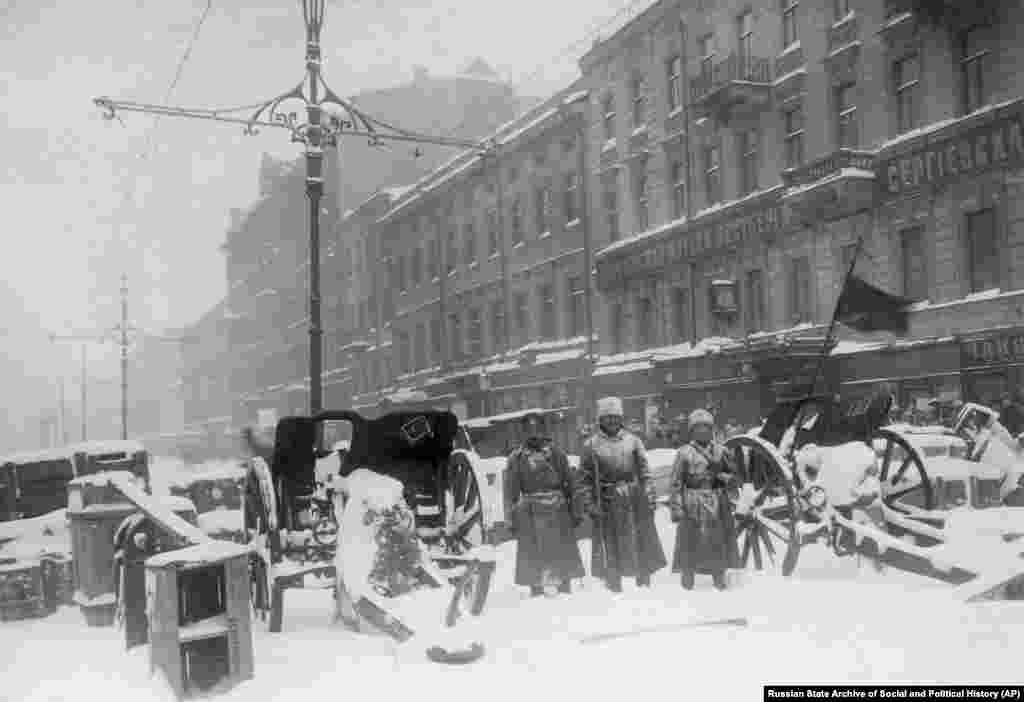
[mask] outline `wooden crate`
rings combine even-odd
[[[68,515],[75,584],[74,602],[79,605],[89,626],[113,626],[116,610],[114,559],[115,553],[114,537],[123,520],[139,511],[138,506],[127,499],[119,489],[100,474],[76,479],[68,483]],[[171,506],[172,511],[194,524],[196,518],[191,503],[179,501]]]
[[[146,561],[147,610],[149,619],[151,672],[159,672],[180,699],[198,693],[219,692],[254,676],[254,663],[250,609],[250,585],[248,567],[248,549],[233,543],[216,541],[154,556]]]

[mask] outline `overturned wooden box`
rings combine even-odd
[[[147,608],[150,631],[150,656],[151,672],[159,671],[180,699],[198,693],[221,691],[253,677],[254,665],[250,608],[249,549],[229,542],[211,541],[200,545],[160,554],[146,561]]]

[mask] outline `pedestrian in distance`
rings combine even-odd
[[[517,537],[515,584],[530,588],[531,596],[540,596],[551,585],[567,595],[571,592],[571,580],[585,575],[574,529],[582,523],[582,511],[576,475],[570,467],[566,454],[554,446],[547,436],[544,418],[538,414],[532,413],[522,419],[523,441],[508,457],[504,478],[506,509],[513,532]]]
[[[707,410],[697,409],[689,417],[690,439],[677,451],[670,486],[670,507],[672,520],[677,526],[672,571],[680,574],[682,586],[688,590],[694,587],[696,573],[711,575],[716,589],[726,590],[726,569],[739,566],[732,509],[728,491],[738,486],[734,458],[727,448],[714,440],[714,417]]]
[[[640,439],[623,428],[623,407],[620,398],[608,397],[598,402],[598,429],[584,445],[581,456],[580,475],[588,511],[593,521],[591,575],[604,580],[607,587],[614,592],[622,592],[622,577],[635,577],[638,587],[649,587],[651,575],[668,565],[654,522],[656,497],[644,445]]]

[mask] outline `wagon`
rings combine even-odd
[[[333,507],[333,490],[357,469],[367,469],[402,482],[405,500],[415,517],[415,528],[422,548],[455,588],[449,619],[453,620],[465,612],[477,616],[485,607],[494,561],[480,556],[485,531],[480,489],[472,465],[455,446],[460,424],[451,412],[393,412],[371,421],[352,411],[327,411],[311,417],[283,417],[277,425],[273,450],[269,462],[258,456],[248,461],[244,501],[245,540],[252,546],[253,603],[257,611],[269,618],[269,630],[276,632],[282,629],[285,590],[292,588],[321,588],[337,590],[335,558],[346,542],[343,533],[340,537]],[[352,427],[349,450],[335,453],[317,450],[317,439],[327,422],[347,422]],[[317,483],[317,463],[334,458],[338,479]]]
[[[951,428],[914,429],[886,424],[892,399],[882,395],[858,407],[843,409],[835,396],[815,396],[778,405],[761,429],[726,441],[733,451],[744,488],[734,495],[737,544],[743,567],[777,566],[786,577],[795,571],[803,545],[825,543],[839,556],[861,554],[898,568],[955,584],[965,584],[980,576],[979,567],[967,567],[951,554],[964,554],[949,547],[946,525],[949,514],[943,483],[965,475],[973,497],[962,500],[976,507],[1019,505],[1024,491],[1024,459],[1018,454],[1017,443],[998,421],[998,413],[980,405],[964,405]],[[874,470],[878,486],[878,499],[867,500],[854,489]]]

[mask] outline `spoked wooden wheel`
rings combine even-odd
[[[775,447],[759,437],[738,436],[727,440],[726,446],[733,451],[743,483],[743,490],[735,503],[734,515],[737,545],[742,566],[746,568],[752,563],[757,570],[763,570],[766,562],[772,567],[781,566],[781,573],[785,576],[791,575],[798,561],[801,543],[798,527],[800,511],[791,472],[782,462]]]
[[[450,547],[458,553],[463,553],[485,542],[485,531],[483,519],[483,506],[480,488],[469,458],[466,454],[458,452],[452,454],[449,464],[445,494],[445,510],[446,520],[452,529],[449,539]]]
[[[276,507],[269,477],[269,469],[260,457],[252,458],[246,480],[243,501],[244,529],[245,543],[255,547],[256,551],[250,557],[251,598],[254,609],[263,619],[272,608],[272,580],[269,569],[271,561],[271,545],[276,534],[272,533],[276,525]]]
[[[872,435],[872,444],[876,454],[883,503],[891,509],[908,514],[907,506],[911,506],[926,510],[935,509],[935,500],[933,486],[926,472],[921,455],[904,437],[892,430],[881,428]]]

